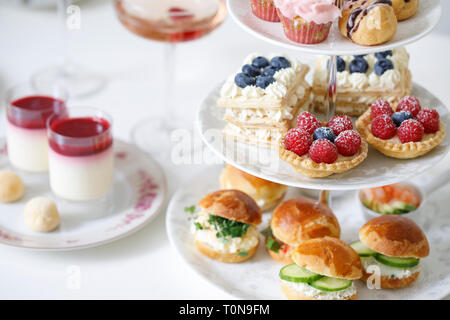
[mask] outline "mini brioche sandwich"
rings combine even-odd
[[[262,211],[267,211],[273,208],[282,200],[285,195],[287,190],[287,186],[276,183],[256,177],[227,164],[223,170],[220,179],[220,184],[222,189],[235,189],[246,193],[253,198],[260,207]]]
[[[360,240],[350,245],[357,251],[360,256],[364,270],[362,279],[366,280],[372,275],[374,267],[378,267],[380,274],[380,284],[381,288],[399,288],[409,286],[417,280],[421,270],[420,259],[429,255],[429,243],[424,233],[417,224],[407,217],[396,215],[384,215],[368,221],[360,230],[359,235]]]
[[[255,226],[261,223],[261,210],[254,200],[246,194],[237,190],[221,190],[206,195],[197,205],[203,209],[198,213],[193,225],[194,229],[195,245],[200,252],[210,258],[229,263],[235,263],[244,261],[252,257],[255,253],[259,244],[259,234]]]
[[[266,238],[266,247],[271,257],[277,261],[286,264],[292,264],[291,251],[303,241],[315,238],[319,238],[327,236],[340,238],[340,227],[337,219],[330,208],[327,205],[315,200],[301,197],[288,200],[282,203],[274,210],[270,223],[270,227],[264,231]]]
[[[362,267],[360,259],[358,255],[349,245],[338,239],[330,237],[325,237],[307,240],[298,245],[292,252],[292,258],[295,263],[285,266],[280,270],[281,288],[286,297],[291,300],[353,300],[357,298],[357,288],[352,281],[361,278],[362,274]]]

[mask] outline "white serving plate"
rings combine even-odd
[[[450,149],[450,135],[446,137],[443,143],[427,154],[419,158],[407,160],[401,160],[388,157],[369,146],[369,154],[363,163],[347,172],[323,178],[312,179],[297,173],[290,165],[279,158],[276,148],[271,149],[228,140],[224,143],[224,138],[222,131],[226,124],[223,118],[225,110],[215,105],[220,93],[220,85],[208,95],[198,110],[198,124],[201,135],[205,143],[220,157],[225,161],[255,176],[282,184],[300,188],[338,190],[352,190],[382,186],[406,180],[411,177],[419,174],[437,165],[445,156]],[[436,108],[447,128],[450,128],[450,119],[448,109],[440,100],[427,90],[417,84],[414,84],[412,94],[418,97],[425,108]]]
[[[181,186],[171,199],[166,216],[166,227],[170,242],[184,261],[198,274],[221,290],[238,298],[247,299],[286,299],[280,290],[278,274],[283,265],[271,259],[263,245],[263,237],[260,238],[261,243],[255,256],[245,262],[237,264],[227,264],[218,262],[205,257],[196,250],[191,232],[191,214],[184,212],[184,208],[195,204],[208,193],[219,189],[218,181],[221,167],[217,166],[212,166]],[[441,213],[435,203],[426,203],[426,216],[428,227],[427,237],[430,243],[431,251],[430,256],[421,260],[422,272],[417,282],[412,287],[394,290],[369,290],[362,281],[357,281],[359,299],[403,299],[407,300],[424,299],[440,299],[450,294],[450,258],[447,254],[450,250],[450,218],[443,209],[446,204],[441,204]],[[358,209],[354,192],[347,192],[342,197],[333,200],[332,208],[338,219],[341,226],[342,240],[348,243],[358,239],[358,231],[365,221]],[[267,227],[271,214],[263,214],[263,222],[258,228],[262,230]],[[298,190],[290,188],[285,199],[292,198],[298,196]]]
[[[438,23],[442,13],[442,9],[440,0],[428,0],[420,1],[420,6],[418,12],[411,18],[405,21],[399,22],[397,31],[394,37],[388,42],[384,44],[370,47],[362,46],[355,44],[341,35],[337,28],[337,23],[334,23],[328,38],[322,43],[311,45],[300,44],[289,40],[284,34],[281,23],[266,22],[256,17],[252,12],[249,0],[228,0],[227,2],[229,11],[231,16],[239,26],[251,34],[263,40],[282,47],[314,54],[341,55],[347,55],[366,54],[388,50],[414,42],[429,34]]]
[[[157,216],[167,197],[166,180],[162,169],[149,155],[133,145],[116,139],[114,143],[115,153],[115,173],[113,190],[105,200],[89,202],[71,202],[60,199],[53,195],[49,187],[48,174],[41,174],[25,173],[10,167],[7,160],[5,144],[4,140],[0,141],[0,170],[13,170],[21,176],[26,186],[24,198],[14,204],[0,204],[0,244],[23,248],[45,250],[71,250],[97,246],[117,240],[137,231]],[[56,201],[61,217],[61,226],[51,233],[40,233],[32,231],[25,223],[23,210],[26,202],[36,196],[48,196]]]

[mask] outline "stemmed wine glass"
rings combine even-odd
[[[67,24],[69,15],[76,19],[77,11],[80,7],[72,6],[72,0],[57,0],[57,11],[59,23],[59,27],[61,32],[62,61],[58,64],[44,68],[33,74],[31,79],[33,86],[37,89],[50,87],[56,85],[63,86],[69,93],[70,97],[80,97],[95,93],[100,90],[104,83],[104,79],[98,75],[93,73],[74,62],[70,57],[69,53],[70,30]]]
[[[227,12],[224,0],[115,0],[115,6],[119,20],[128,30],[144,38],[165,43],[164,83],[163,100],[164,116],[146,118],[136,124],[131,133],[133,141],[141,148],[151,153],[159,153],[170,144],[170,134],[176,127],[177,119],[173,119],[172,105],[174,74],[174,64],[176,43],[190,41],[201,38],[216,29],[224,20]]]

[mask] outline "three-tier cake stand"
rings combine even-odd
[[[369,155],[363,163],[347,172],[317,179],[308,178],[298,173],[288,164],[279,159],[277,150],[247,144],[228,139],[222,134],[226,123],[223,119],[224,109],[217,106],[216,102],[220,94],[220,84],[206,97],[198,111],[198,125],[201,136],[208,147],[225,162],[253,175],[271,181],[294,187],[288,189],[287,199],[298,196],[298,188],[322,190],[352,190],[381,186],[407,180],[431,168],[441,161],[450,149],[450,137],[427,155],[412,160],[400,160],[387,157],[373,149],[369,149]],[[280,266],[267,255],[265,246],[261,245],[252,260],[244,264],[225,264],[203,257],[195,248],[190,230],[192,222],[187,218],[183,208],[199,201],[202,197],[218,188],[217,178],[222,170],[221,166],[210,166],[203,172],[183,184],[173,196],[167,211],[166,224],[169,240],[183,260],[200,276],[223,291],[236,297],[248,299],[282,299],[277,278]],[[374,53],[388,50],[414,42],[427,35],[437,24],[441,15],[441,5],[439,0],[431,0],[421,1],[419,11],[413,18],[400,23],[395,37],[386,44],[374,47],[361,47],[343,38],[335,26],[325,42],[314,45],[302,45],[291,42],[284,36],[281,24],[262,21],[253,15],[249,1],[241,0],[228,0],[228,8],[232,17],[240,27],[255,36],[274,45],[304,53],[318,54],[330,56],[331,64],[329,79],[330,89],[327,97],[328,105],[328,118],[334,114],[336,95],[336,56],[341,55],[354,55]],[[422,263],[425,271],[415,287],[396,291],[382,290],[370,290],[362,283],[358,283],[359,296],[363,299],[439,299],[446,295],[450,281],[445,262],[432,255]],[[357,203],[346,195],[334,201],[332,206],[343,229],[342,239],[347,242],[354,241],[363,222],[363,216],[354,214]],[[418,84],[414,84],[412,94],[418,96],[424,106],[437,109],[446,125],[450,125],[449,113],[445,105],[430,92]],[[427,218],[432,219],[437,216],[437,208],[427,206]],[[444,241],[432,243],[435,251],[446,250]],[[258,227],[263,230],[268,224],[271,215],[263,215],[263,223]],[[432,233],[434,237],[444,237],[445,231],[439,228]],[[321,195],[328,196],[326,191]]]
[[[333,175],[327,178],[311,179],[296,172],[286,163],[280,160],[276,148],[269,149],[238,142],[228,142],[220,133],[226,124],[223,118],[224,109],[217,107],[216,102],[221,90],[219,86],[211,92],[200,107],[198,113],[198,125],[204,141],[220,158],[242,170],[261,178],[289,186],[311,189],[328,190],[353,190],[386,185],[406,180],[431,168],[441,161],[449,150],[450,142],[449,137],[437,148],[425,156],[407,161],[387,157],[370,148],[368,158],[360,165],[345,173]],[[433,0],[421,1],[418,13],[411,19],[400,22],[396,34],[392,40],[385,44],[371,47],[360,46],[351,42],[340,35],[335,23],[327,40],[321,43],[312,45],[305,45],[294,43],[285,37],[281,24],[263,21],[254,16],[248,1],[234,0],[228,0],[228,8],[231,16],[242,29],[259,38],[274,45],[304,53],[330,56],[329,81],[329,88],[327,92],[327,119],[334,115],[337,91],[336,77],[337,73],[336,56],[341,55],[357,55],[374,53],[388,50],[415,42],[430,33],[439,21],[442,12],[440,0]],[[412,95],[418,96],[424,106],[437,109],[446,124],[449,120],[448,109],[441,101],[425,88],[414,83]]]

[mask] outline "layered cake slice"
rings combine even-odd
[[[227,79],[223,86],[217,103],[219,107],[226,108],[224,118],[228,123],[224,130],[225,135],[239,141],[266,146],[277,144],[279,140],[295,123],[296,115],[301,111],[309,110],[310,104],[310,95],[311,89],[305,78],[310,67],[284,55],[273,55],[265,56],[257,54],[251,54],[244,61],[242,68]]]
[[[358,116],[365,112],[376,100],[382,97],[392,104],[396,104],[403,97],[410,94],[412,88],[411,75],[409,68],[409,55],[404,48],[399,48],[374,54],[354,56],[341,56],[337,57],[337,98],[336,113],[354,116]],[[326,91],[328,87],[328,70],[329,58],[326,56],[320,56],[315,60],[313,81],[314,107],[316,111],[324,112],[326,105]]]

